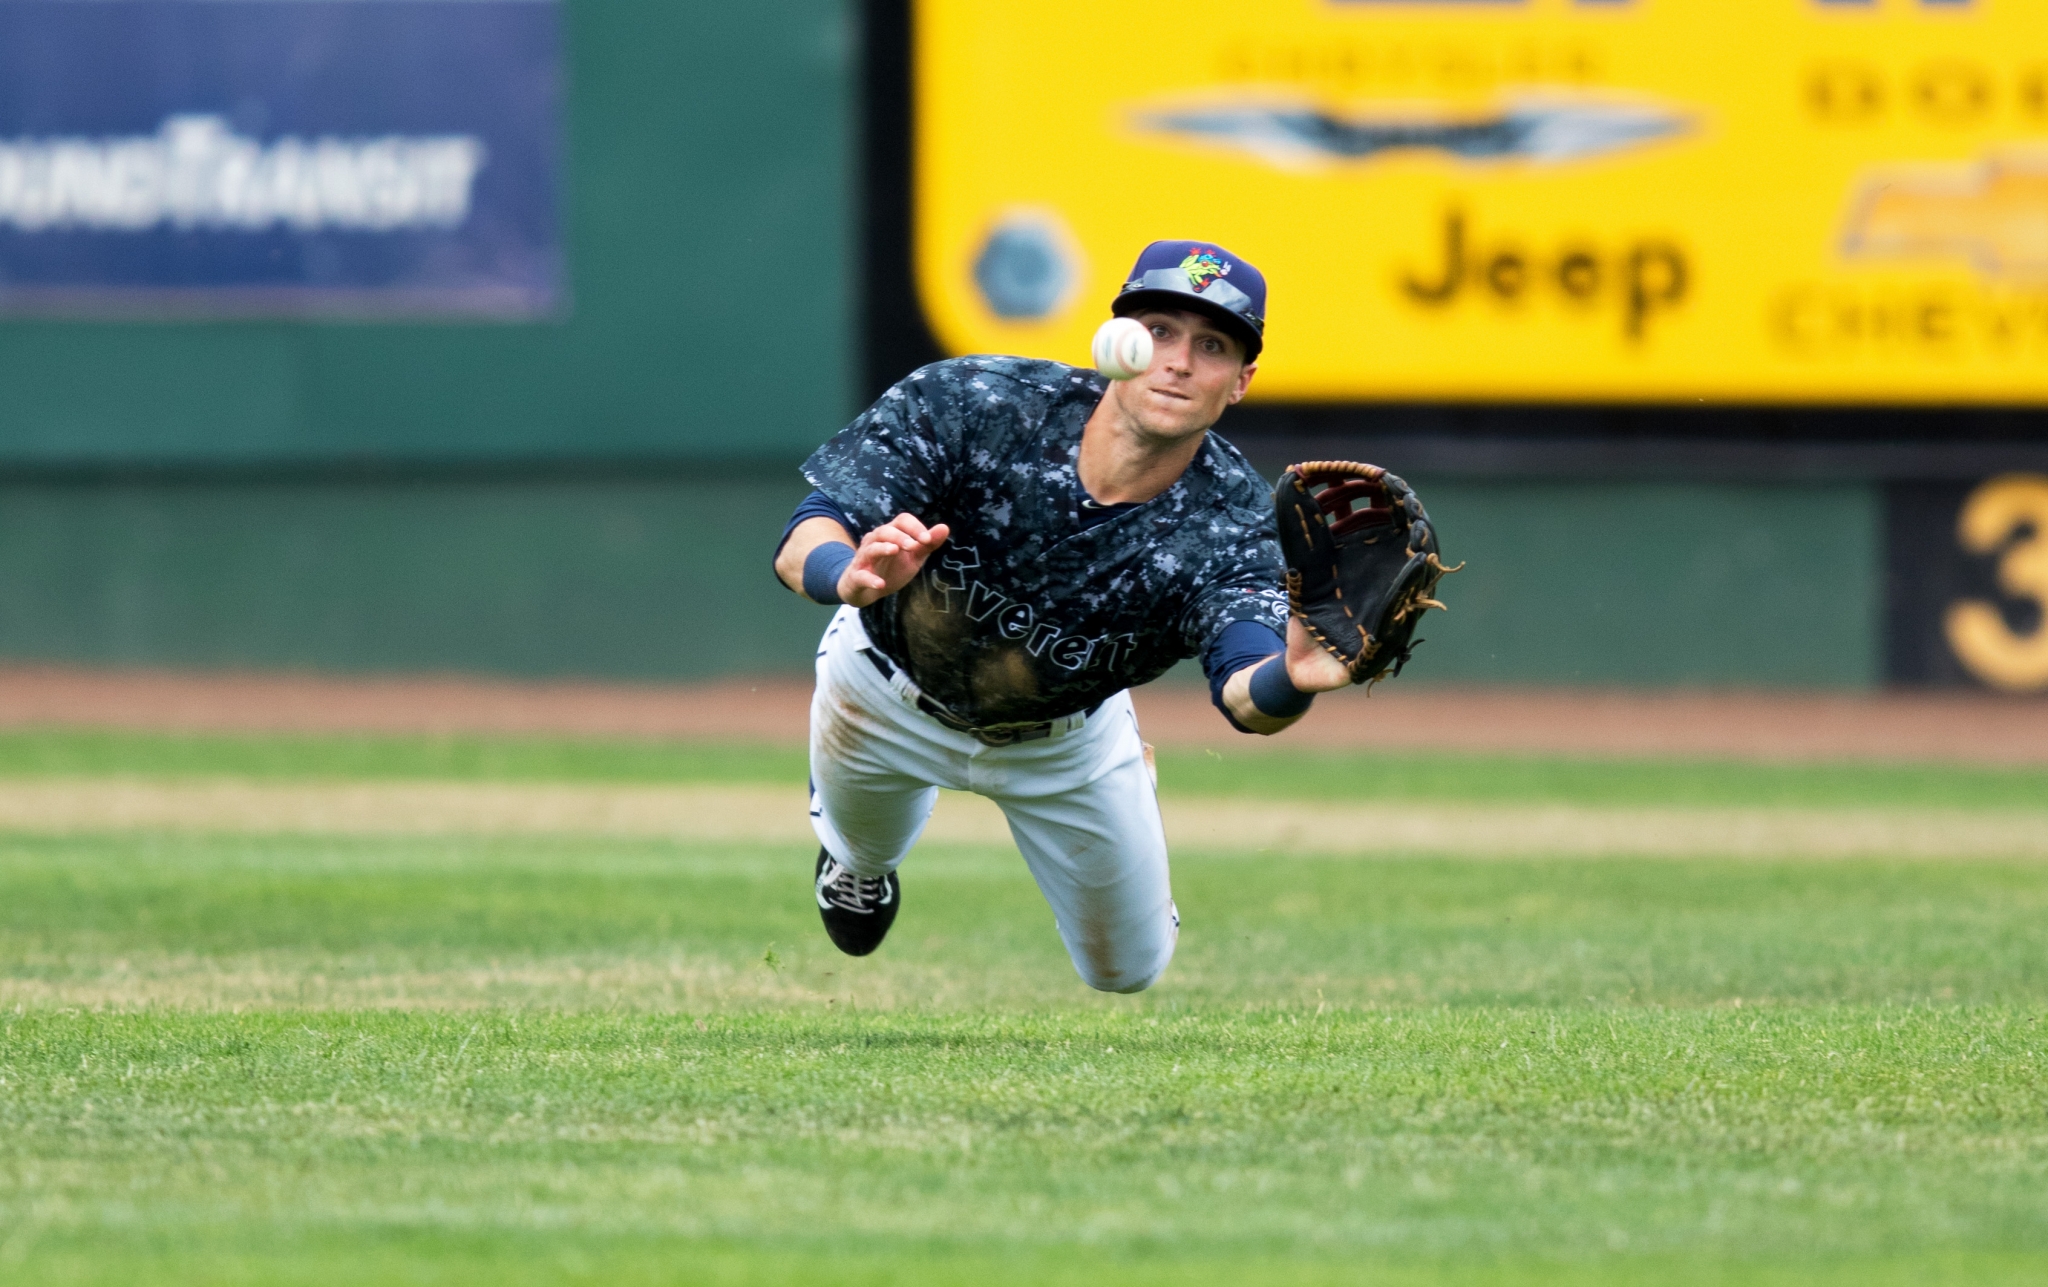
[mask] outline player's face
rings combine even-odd
[[[1200,313],[1149,309],[1132,315],[1151,332],[1154,346],[1153,361],[1144,375],[1111,385],[1126,415],[1147,433],[1164,438],[1181,438],[1204,431],[1217,422],[1226,408],[1242,399],[1257,365],[1244,362],[1241,343]]]

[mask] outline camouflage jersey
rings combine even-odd
[[[1085,710],[1123,689],[1150,681],[1181,659],[1201,655],[1233,621],[1256,621],[1278,630],[1287,618],[1270,490],[1237,449],[1211,432],[1183,476],[1160,495],[1091,525],[1082,519],[1077,463],[1083,427],[1107,389],[1096,372],[1050,361],[984,356],[940,362],[913,372],[813,454],[802,467],[806,478],[854,520],[856,537],[903,512],[950,527],[950,537],[908,586],[861,611],[868,637],[931,697],[976,726],[1045,720]]]

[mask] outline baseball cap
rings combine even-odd
[[[1262,348],[1267,285],[1258,269],[1211,241],[1161,240],[1145,246],[1112,306],[1112,313],[1121,317],[1148,308],[1181,309],[1205,313],[1246,345],[1246,361],[1256,360]]]

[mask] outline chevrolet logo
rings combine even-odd
[[[1917,257],[1965,257],[1990,276],[2048,276],[2048,156],[1994,158],[1947,177],[1925,172],[1869,181],[1855,202],[1843,241],[1843,251],[1850,256]]]

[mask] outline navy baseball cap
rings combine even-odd
[[[1260,270],[1212,242],[1172,240],[1153,242],[1143,250],[1112,306],[1112,313],[1121,317],[1148,308],[1181,309],[1205,313],[1246,345],[1246,362],[1255,360],[1262,350],[1267,287]]]

